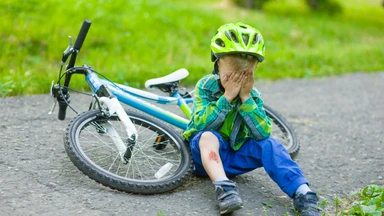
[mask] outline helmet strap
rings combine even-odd
[[[211,51],[211,61],[214,62],[218,59],[217,58],[215,54],[214,54],[212,50]]]
[[[212,72],[212,74],[218,74],[219,72],[217,60],[214,62],[214,68]]]

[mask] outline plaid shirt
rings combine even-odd
[[[183,134],[183,138],[189,141],[198,131],[207,130],[214,130],[219,132],[225,140],[229,140],[231,146],[234,150],[238,150],[245,141],[250,138],[261,140],[269,137],[271,132],[272,122],[270,118],[266,116],[261,97],[261,93],[254,88],[252,89],[250,98],[243,103],[238,97],[230,103],[223,95],[224,93],[223,89],[219,83],[219,76],[211,74],[205,76],[201,79],[198,82],[195,89],[195,100],[192,108],[192,112],[191,120]]]

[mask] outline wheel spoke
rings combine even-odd
[[[135,144],[130,148],[131,152],[130,157],[122,160],[114,140],[120,139],[128,146],[128,139],[125,127],[119,120],[118,116],[112,116],[108,118],[99,116],[97,109],[79,115],[68,127],[67,145],[66,146],[68,154],[75,165],[87,175],[98,182],[116,189],[129,192],[149,194],[168,191],[177,187],[183,182],[185,175],[189,174],[191,170],[190,162],[192,162],[189,150],[185,145],[177,132],[157,120],[150,119],[139,114],[129,115],[137,131],[137,139]],[[158,175],[159,170],[167,164],[172,164],[171,169],[164,175]],[[145,185],[152,187],[143,187]],[[172,184],[168,183],[172,180]]]

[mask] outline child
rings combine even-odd
[[[209,176],[215,187],[216,196],[221,214],[229,213],[242,208],[242,203],[236,183],[228,179],[229,177],[245,173],[260,167],[264,168],[269,175],[288,196],[293,198],[294,206],[302,215],[320,215],[317,195],[309,189],[307,181],[298,165],[292,160],[286,150],[279,141],[270,136],[271,128],[271,120],[266,115],[260,93],[254,88],[254,72],[259,62],[264,61],[264,41],[260,32],[251,26],[241,23],[230,23],[220,27],[211,40],[211,55],[214,66],[213,74],[205,76],[198,81],[195,90],[195,101],[191,120],[183,136],[190,144],[195,166],[194,171],[195,175]]]

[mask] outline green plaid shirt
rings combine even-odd
[[[229,141],[231,146],[234,150],[238,150],[245,141],[250,138],[261,140],[267,138],[271,132],[272,122],[270,118],[266,116],[261,97],[261,93],[254,88],[251,92],[251,97],[243,103],[237,98],[229,103],[223,95],[224,92],[219,83],[219,76],[211,74],[205,76],[201,79],[198,82],[195,89],[195,100],[192,108],[192,112],[191,120],[183,134],[183,138],[188,141],[191,138],[199,131],[206,130],[214,130],[219,132],[225,140]]]

